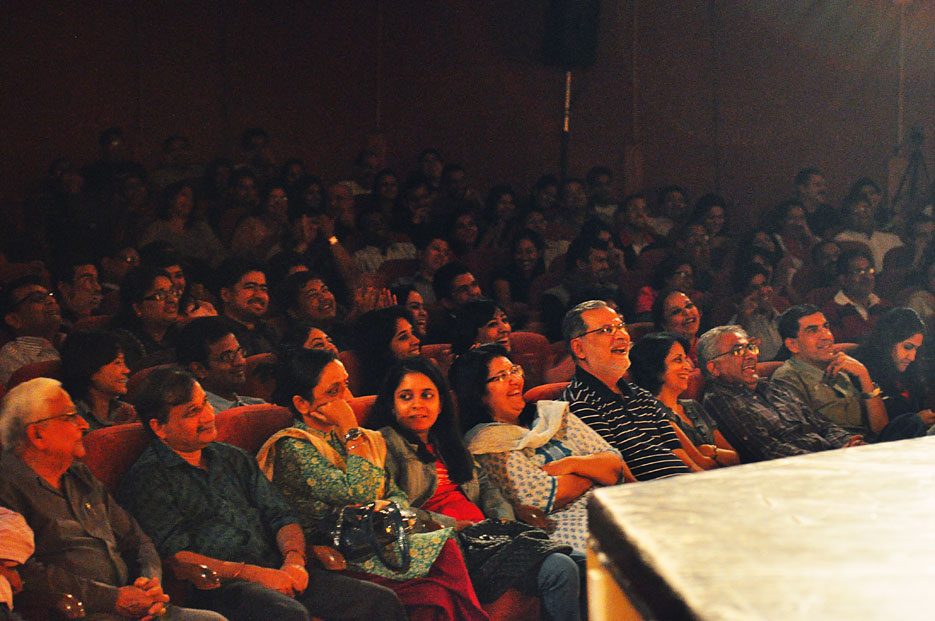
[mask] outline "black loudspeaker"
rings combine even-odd
[[[591,66],[595,61],[598,39],[598,31],[600,8],[600,0],[549,0],[545,23],[546,28],[543,44],[543,59],[546,64],[559,66],[566,69]]]

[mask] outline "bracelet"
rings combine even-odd
[[[882,391],[879,387],[874,384],[874,390],[868,393],[866,392],[860,392],[861,399],[866,400],[872,399],[880,396]]]
[[[714,446],[714,453],[712,458],[715,463],[719,465],[720,465],[717,455],[718,455],[718,450],[717,446]]]
[[[304,552],[298,549],[290,549],[283,554],[283,560],[285,561],[289,554],[295,554],[299,555],[303,562],[303,563],[307,560]]]
[[[239,577],[243,571],[246,565],[246,563],[241,561],[240,566],[237,570],[231,577],[231,579],[235,579]]]

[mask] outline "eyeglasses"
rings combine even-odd
[[[32,304],[44,304],[50,301],[54,301],[56,298],[54,293],[50,291],[46,291],[35,291],[14,302],[14,308],[17,308],[27,303]]]
[[[739,344],[734,346],[729,350],[711,358],[713,360],[728,355],[732,355],[736,357],[742,356],[746,353],[749,353],[755,356],[759,354],[759,341],[752,341],[745,344]]]
[[[235,350],[226,351],[216,357],[215,361],[225,364],[231,364],[239,358],[246,358],[246,352],[244,348],[241,347]]]
[[[487,379],[488,384],[497,382],[498,383],[507,381],[511,377],[521,378],[524,376],[524,372],[521,366],[517,365],[512,365],[509,369],[499,373]]]
[[[62,419],[69,423],[77,425],[79,420],[83,417],[75,411],[70,413],[62,414],[40,419],[26,424],[31,425],[51,420]]]
[[[623,332],[627,331],[626,323],[621,321],[605,325],[601,327],[587,331],[573,338],[581,338],[588,335],[596,333],[608,335],[612,335],[622,331]]]
[[[874,275],[876,272],[875,268],[870,267],[866,268],[853,269],[849,271],[851,275]]]
[[[176,299],[178,296],[177,292],[173,288],[168,290],[158,290],[151,294],[143,297],[143,301],[154,301],[161,302],[166,300],[171,297]]]

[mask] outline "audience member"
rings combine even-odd
[[[688,205],[688,195],[685,189],[677,185],[668,185],[658,190],[655,215],[650,218],[650,224],[660,237],[667,237],[673,228],[684,223],[688,215],[687,211]]]
[[[738,325],[714,327],[700,337],[698,346],[699,364],[707,378],[703,405],[730,444],[737,450],[742,462],[748,463],[862,444],[864,439],[858,435],[852,435],[819,413],[814,412],[796,396],[777,386],[770,387],[768,381],[757,374],[758,347]]]
[[[272,327],[264,319],[269,303],[269,293],[264,266],[260,263],[236,257],[227,260],[217,269],[218,281],[217,297],[222,303],[222,315],[234,322],[237,339],[244,349],[247,356],[274,351],[278,338]]]
[[[22,580],[15,568],[25,563],[35,550],[34,534],[21,514],[0,506],[0,539],[3,543],[3,549],[0,553],[0,618],[4,621],[21,621],[21,617],[13,612],[13,596],[21,591],[23,586]]]
[[[400,603],[391,590],[333,572],[306,566],[306,541],[298,522],[286,500],[263,475],[254,457],[239,448],[216,441],[215,414],[202,387],[189,375],[177,369],[155,369],[141,384],[135,403],[140,417],[153,439],[122,480],[117,496],[151,537],[161,557],[181,562],[205,564],[223,580],[219,589],[193,591],[188,597],[192,604],[222,613],[232,621],[248,621],[261,618],[308,621],[310,616],[337,618],[403,619]]]
[[[16,279],[3,288],[0,300],[5,325],[14,338],[0,348],[0,383],[6,384],[14,371],[28,364],[44,361],[60,359],[60,354],[53,344],[62,324],[61,311],[54,295],[41,282],[39,277],[27,275]]]
[[[368,395],[376,394],[386,370],[398,360],[412,356],[420,355],[420,340],[414,332],[412,316],[408,310],[400,306],[389,306],[364,313],[357,321],[354,332],[356,342],[354,347],[361,364],[361,376],[356,379],[359,385],[359,393]]]
[[[90,316],[99,312],[102,299],[102,289],[98,279],[98,271],[94,261],[89,258],[75,255],[61,258],[55,270],[55,287],[58,293],[57,298],[60,302],[63,320],[71,326],[78,320]]]
[[[794,178],[797,199],[806,214],[808,229],[819,237],[828,237],[830,232],[839,225],[839,215],[826,201],[827,185],[823,174],[818,168],[804,168],[797,173]]]
[[[862,197],[847,198],[841,207],[841,218],[844,223],[843,230],[834,236],[834,240],[838,242],[859,242],[867,245],[872,252],[874,265],[884,268],[884,258],[889,251],[903,245],[901,241],[897,235],[877,230],[876,223],[869,201]]]
[[[750,337],[758,341],[760,349],[759,361],[767,361],[775,359],[783,343],[778,328],[780,313],[789,307],[788,301],[776,295],[770,283],[768,270],[759,264],[751,263],[740,267],[735,276],[736,285],[741,297],[736,304],[736,313],[726,322],[733,325],[741,325]]]
[[[862,250],[856,249],[843,252],[838,260],[837,265],[839,289],[832,299],[825,303],[821,309],[830,324],[836,342],[859,343],[872,329],[878,317],[893,306],[874,293],[875,281],[875,270],[872,256]]]
[[[488,193],[483,216],[485,223],[484,232],[477,247],[487,250],[504,248],[508,247],[517,230],[517,220],[515,194],[511,187],[507,185],[496,185]]]
[[[511,322],[501,306],[492,300],[482,298],[465,303],[457,312],[458,324],[458,331],[453,335],[452,344],[452,351],[457,356],[478,345],[489,343],[495,343],[510,351]]]
[[[666,247],[666,243],[651,225],[646,198],[641,194],[632,194],[624,198],[614,215],[614,226],[616,230],[616,242],[620,247],[624,254],[625,265],[627,269],[636,269],[638,257],[645,251]]]
[[[624,376],[630,366],[630,341],[623,318],[602,301],[592,300],[577,305],[566,313],[562,326],[564,339],[576,365],[574,377],[563,393],[562,398],[569,403],[570,411],[619,451],[636,480],[649,480],[702,470],[685,452],[660,406],[647,391],[628,382]]]
[[[169,243],[184,256],[202,261],[211,265],[217,265],[226,253],[210,226],[194,214],[195,202],[194,187],[189,181],[183,181],[171,185],[163,190],[156,215],[158,219],[149,226],[139,239],[139,248],[158,240]]]
[[[429,331],[425,338],[428,343],[450,343],[457,329],[457,323],[456,312],[467,302],[481,297],[482,291],[474,276],[467,266],[460,263],[452,262],[443,266],[436,272],[432,282],[432,286],[437,304],[437,312],[429,314],[428,325]]]
[[[530,292],[533,281],[539,276],[545,273],[545,264],[543,259],[545,247],[544,241],[538,233],[529,229],[523,229],[513,238],[509,260],[504,266],[494,270],[491,277],[493,298],[503,307],[507,309],[519,326],[525,326],[538,315],[537,310],[530,307]]]
[[[37,378],[18,385],[5,396],[0,409],[0,441],[3,451],[0,460],[0,504],[22,514],[35,534],[35,562],[24,566],[24,581],[42,591],[48,589],[43,600],[51,603],[55,594],[68,593],[83,603],[86,613],[93,618],[150,618],[159,615],[166,619],[223,621],[224,617],[213,613],[170,606],[161,584],[162,571],[159,556],[151,541],[132,517],[116,503],[86,466],[78,461],[86,452],[82,439],[89,427],[57,380]]]
[[[698,334],[701,322],[701,311],[695,303],[684,291],[675,289],[664,292],[656,298],[652,310],[652,319],[654,326],[657,330],[670,332],[685,340],[688,345],[686,351],[692,363],[697,363],[697,348]]]
[[[62,386],[73,398],[77,413],[85,419],[90,430],[137,421],[135,409],[123,399],[127,394],[127,386],[130,370],[126,363],[120,338],[114,333],[102,330],[76,332],[68,336],[62,348],[62,368],[61,372]]]
[[[123,341],[123,350],[131,370],[135,371],[146,367],[173,361],[178,325],[178,294],[167,272],[143,265],[130,271],[122,281],[120,291],[121,307],[111,324]]]
[[[391,286],[411,285],[416,288],[422,297],[425,304],[431,304],[437,302],[433,285],[434,278],[439,269],[451,261],[452,255],[448,242],[440,236],[430,236],[422,240],[413,240],[417,250],[419,265],[414,275],[401,277]]]
[[[393,298],[397,301],[399,305],[405,308],[411,313],[413,320],[413,327],[416,334],[420,340],[424,340],[427,333],[428,321],[428,315],[422,295],[413,285],[401,285],[403,286],[394,287],[391,291]]]

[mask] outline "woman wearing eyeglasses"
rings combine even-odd
[[[456,360],[451,375],[459,406],[461,425],[468,448],[511,502],[536,507],[548,514],[556,525],[551,537],[583,553],[586,547],[587,527],[586,505],[588,493],[593,487],[618,483],[626,470],[621,455],[596,433],[569,412],[567,403],[558,401],[527,403],[523,395],[524,378],[522,368],[514,363],[509,353],[500,345],[488,344],[470,350]]]

